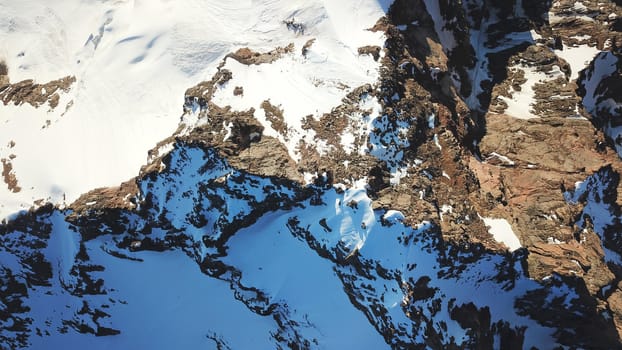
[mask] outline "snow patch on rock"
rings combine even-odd
[[[504,244],[508,247],[511,252],[522,247],[520,241],[514,232],[511,226],[507,220],[500,218],[491,218],[483,217],[482,219],[486,225],[489,229],[490,234],[494,237],[496,241]]]

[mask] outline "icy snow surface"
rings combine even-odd
[[[31,338],[31,349],[70,348],[108,349],[115,348],[142,348],[163,349],[182,348],[186,349],[209,348],[215,343],[206,336],[213,335],[227,339],[229,345],[237,349],[264,347],[271,346],[269,332],[273,327],[272,320],[255,314],[234,298],[226,282],[208,278],[202,275],[196,264],[180,251],[173,251],[162,254],[151,252],[135,252],[131,256],[144,261],[130,261],[114,257],[103,250],[111,238],[104,236],[86,243],[87,250],[93,264],[105,266],[105,270],[95,276],[102,278],[111,291],[108,295],[89,296],[88,302],[92,307],[96,302],[105,303],[111,298],[119,299],[104,311],[113,315],[113,326],[124,331],[119,335],[97,338],[95,342],[93,336],[70,331],[65,334],[58,332],[48,336],[35,336]],[[81,303],[81,299],[73,298],[58,286],[54,286],[52,295],[33,295],[28,302],[35,320],[57,322],[65,304]],[[240,337],[240,320],[244,320],[244,337]],[[54,232],[55,237],[68,233]],[[176,336],[157,336],[166,334]]]

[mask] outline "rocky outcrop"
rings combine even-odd
[[[555,38],[570,46],[583,44],[577,38],[588,33],[582,25],[561,27],[557,21],[547,21],[548,7],[538,10],[527,2],[506,7],[486,2],[472,7],[466,3],[464,7],[440,4],[440,11],[429,1],[415,6],[397,1],[392,8],[389,16],[400,31],[396,37],[390,23],[380,25],[388,34],[387,56],[406,69],[428,95],[418,100],[438,102],[431,108],[436,118],[433,125],[418,124],[416,136],[404,156],[422,160],[419,177],[413,171],[396,186],[386,188],[378,201],[382,206],[399,208],[416,222],[437,213],[443,236],[452,241],[481,242],[491,249],[500,249],[488,235],[477,215],[506,218],[529,253],[526,263],[530,276],[541,280],[553,274],[581,277],[587,286],[583,298],[596,298],[599,310],[617,308],[599,296],[600,290],[615,282],[617,269],[604,261],[603,247],[608,244],[602,233],[596,236],[580,235],[581,224],[576,223],[582,207],[567,201],[566,191],[573,190],[575,185],[609,164],[616,173],[621,169],[619,159],[607,146],[607,140],[583,115],[578,106],[584,94],[575,92],[576,86],[570,78],[573,67],[553,51]],[[615,35],[599,29],[588,42],[604,49],[603,43],[615,41]],[[519,96],[528,96],[527,102],[523,99],[520,114],[506,115],[518,111],[507,107]],[[606,11],[617,12],[615,6],[608,4],[592,13],[598,21]],[[407,87],[408,76],[403,73],[391,79]],[[554,3],[551,16],[563,16],[557,11],[568,6]],[[401,104],[410,99],[398,89],[388,89],[399,94]],[[616,216],[614,209],[604,215]],[[404,59],[406,51],[411,58]]]
[[[8,69],[6,64],[4,61],[0,61],[0,87],[4,87],[4,86],[9,84]]]
[[[540,119],[522,120],[503,115],[489,115],[487,127],[488,132],[480,144],[480,150],[485,162],[471,160],[471,168],[475,171],[481,185],[482,197],[482,209],[492,214],[506,218],[512,223],[525,245],[546,242],[551,237],[555,240],[565,242],[572,240],[575,222],[577,213],[565,199],[563,193],[574,188],[576,182],[582,181],[606,164],[614,164],[617,168],[621,165],[613,151],[598,148],[597,135],[592,125],[587,120],[573,119]],[[533,272],[538,276],[543,277],[544,270],[538,273]],[[601,143],[605,140],[601,134]]]
[[[6,105],[10,103],[17,105],[27,103],[37,108],[46,103],[52,110],[58,106],[60,99],[60,93],[65,93],[69,91],[72,84],[77,80],[72,76],[68,76],[57,80],[54,80],[44,84],[38,84],[31,80],[26,80],[15,83],[8,83],[8,77],[5,84],[0,84],[0,100]]]
[[[370,55],[373,57],[376,62],[380,57],[381,48],[379,46],[367,45],[369,46],[365,46],[358,48],[358,51],[359,55]]]
[[[292,52],[294,48],[294,44],[292,43],[285,47],[278,47],[275,49],[268,52],[262,53],[254,51],[249,48],[241,48],[234,52],[229,54],[226,56],[246,65],[256,65],[265,64],[273,62],[277,60],[284,54]]]
[[[4,182],[8,187],[9,190],[16,193],[21,191],[21,187],[18,185],[18,181],[16,176],[13,170],[13,166],[12,165],[11,160],[14,159],[14,155],[10,155],[8,159],[4,158],[0,159],[0,161],[2,164],[2,175]]]

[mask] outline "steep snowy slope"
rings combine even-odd
[[[2,296],[11,314],[4,322],[3,340],[12,346],[30,344],[35,348],[70,342],[76,349],[92,340],[75,332],[103,335],[121,333],[98,342],[96,347],[181,346],[199,347],[211,339],[237,349],[253,344],[262,348],[282,347],[337,348],[358,344],[364,348],[402,347],[412,344],[452,344],[469,347],[479,343],[497,347],[507,342],[548,347],[555,342],[554,331],[531,320],[514,302],[537,292],[564,303],[549,306],[568,308],[581,315],[591,312],[578,304],[579,295],[570,287],[555,287],[559,280],[547,282],[548,289],[524,276],[517,257],[444,244],[434,224],[423,222],[415,228],[404,226],[401,212],[374,210],[363,186],[344,190],[314,188],[321,196],[307,199],[300,186],[257,177],[234,170],[213,152],[178,143],[168,158],[166,171],[145,177],[139,185],[148,196],[139,212],[109,213],[103,221],[66,223],[63,216],[71,213],[54,211],[22,218],[4,229],[1,241],[4,253],[3,282],[28,286],[28,296]],[[474,334],[467,320],[475,312],[488,319],[489,334]],[[93,240],[80,240],[96,230],[103,234]],[[192,261],[197,262],[206,275],[201,275]],[[37,275],[19,272],[40,270]],[[231,228],[246,226],[234,234]],[[235,319],[235,325],[226,323],[229,318]],[[22,225],[37,225],[26,230]]]
[[[9,81],[16,83],[27,78],[41,84],[67,76],[76,77],[68,92],[61,92],[57,108],[33,107],[22,100],[6,101],[0,112],[0,158],[9,160],[20,191],[1,186],[0,216],[4,218],[14,212],[28,208],[38,199],[60,203],[69,203],[91,188],[113,185],[131,178],[145,162],[147,151],[177,129],[185,89],[211,76],[222,57],[238,48],[247,46],[260,51],[295,43],[297,51],[309,38],[316,38],[317,48],[305,73],[275,67],[281,74],[270,79],[288,79],[290,86],[269,80],[270,71],[250,73],[242,77],[255,86],[246,86],[247,92],[258,95],[251,105],[262,99],[281,97],[275,103],[287,102],[299,109],[290,112],[319,113],[329,111],[348,91],[305,87],[329,77],[325,84],[358,84],[377,80],[376,64],[359,64],[357,48],[366,44],[381,44],[380,36],[367,31],[383,13],[382,5],[373,0],[339,4],[328,1],[273,1],[224,3],[220,1],[125,1],[103,2],[65,1],[52,4],[42,1],[0,1],[0,61],[6,62]],[[307,27],[304,33],[290,30],[282,22],[287,20],[299,21]],[[330,98],[316,94],[320,91],[329,94]],[[268,93],[266,84],[277,90]],[[291,84],[303,90],[296,93]]]
[[[616,152],[619,109],[620,5],[610,1],[395,0],[309,1],[67,1],[57,4],[40,1],[0,2],[0,158],[2,166],[0,197],[0,265],[0,349],[92,348],[337,349],[482,349],[619,348],[622,331],[622,162]]]

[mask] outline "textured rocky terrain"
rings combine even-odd
[[[176,129],[157,143],[132,178],[66,198],[40,195],[30,208],[7,216],[0,228],[0,348],[107,347],[269,348],[522,349],[614,349],[622,347],[622,189],[620,182],[622,147],[622,5],[615,1],[491,1],[398,0],[390,3],[370,1],[337,8],[326,2],[275,5],[284,17],[265,16],[250,32],[259,32],[258,41],[238,42],[211,59],[212,65],[181,95]],[[71,92],[88,83],[86,76],[66,74],[39,84],[33,80],[13,81],[10,62],[0,65],[0,98],[6,106],[6,123],[20,117],[20,107],[60,116],[45,127],[54,128],[79,109],[81,94]],[[31,168],[20,163],[20,141],[7,141],[0,150],[7,204],[32,184],[19,176]],[[87,44],[106,49],[105,28],[116,24],[113,18]],[[131,36],[114,45],[139,39]]]

